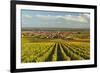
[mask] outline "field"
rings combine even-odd
[[[21,40],[22,45],[21,48],[21,61],[22,63],[39,62],[49,62],[53,61],[51,62],[60,61],[65,61],[82,60],[86,60],[90,59],[90,37],[89,33],[90,34],[88,29],[66,29],[68,30],[62,29],[64,30],[58,29],[50,29],[52,30],[48,29],[49,30],[45,29],[46,30],[42,29],[33,29],[35,30],[31,29],[32,30],[27,29],[23,29],[21,35],[22,35]]]

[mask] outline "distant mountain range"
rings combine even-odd
[[[34,27],[25,27],[20,30],[25,31],[89,31],[91,29],[87,28],[45,28],[41,27],[43,28],[39,27],[41,28],[37,27],[33,28]]]

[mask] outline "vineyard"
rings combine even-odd
[[[39,32],[39,33],[38,35],[36,31],[36,34],[34,31],[34,35],[32,32],[29,32],[33,34],[31,34],[27,33],[26,35],[25,31],[22,35],[22,42],[21,57],[21,61],[22,63],[39,62],[43,62],[58,61],[65,61],[80,60],[86,60],[90,59],[90,47],[89,36],[86,32],[86,34],[75,33],[74,34],[70,33],[66,32],[68,33],[62,33],[64,34],[59,33],[55,33],[51,36],[55,35],[54,37],[50,37],[51,34],[49,32],[47,35],[47,32],[45,36],[44,33]],[[85,37],[84,38],[84,39],[81,38]],[[83,36],[81,35],[83,34]],[[63,35],[65,36],[62,36]],[[76,36],[73,36],[74,35]]]

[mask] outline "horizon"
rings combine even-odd
[[[50,28],[52,27],[22,27],[22,29],[25,28],[29,28],[33,29],[31,28],[36,29],[91,29],[89,28],[66,28],[62,27],[64,28],[59,27],[61,28],[56,27]]]

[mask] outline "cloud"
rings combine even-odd
[[[85,17],[81,15],[77,16],[73,16],[72,15],[68,16],[65,16],[64,19],[77,22],[87,23],[88,21]]]
[[[90,17],[90,14],[88,12],[87,14],[84,14],[82,15],[88,18]]]
[[[43,20],[47,20],[56,19],[56,16],[48,15],[38,15],[40,14],[36,15],[36,17],[42,19]]]
[[[63,16],[59,15],[54,16],[52,15],[35,15],[42,20],[50,20],[63,19],[67,21],[69,20],[70,21],[74,21],[72,22],[76,21],[75,22],[88,23],[89,22],[88,18],[89,20],[89,14],[84,14],[76,15],[78,16],[68,14],[68,15]]]
[[[21,16],[29,19],[32,19],[32,16],[27,14],[24,14]]]
[[[86,28],[84,27],[89,28],[90,26],[90,22],[89,24],[90,20],[90,16],[89,13],[81,13],[67,12],[62,13],[64,12],[48,12],[44,11],[46,12],[40,11],[23,11],[22,14],[22,23],[23,27],[57,27],[61,28],[59,27],[70,28]]]

